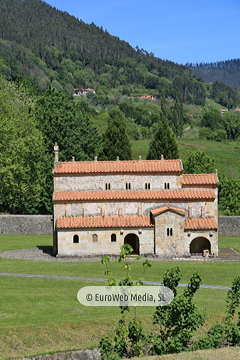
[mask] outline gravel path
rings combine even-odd
[[[101,261],[102,256],[90,256],[82,257],[74,256],[58,257],[52,256],[52,246],[47,246],[45,247],[36,248],[30,249],[12,250],[10,251],[0,252],[0,258],[25,259],[31,260],[50,261],[59,261],[78,262]],[[208,262],[215,261],[240,261],[240,253],[235,250],[238,255],[231,258],[205,258],[201,257],[197,258],[176,258],[174,259],[170,257],[159,257],[148,255],[150,256],[143,256],[143,259],[148,259],[152,261],[204,261]],[[130,261],[136,260],[134,256],[129,258]],[[112,256],[111,260],[117,259],[117,256]]]
[[[22,277],[33,278],[48,278],[55,279],[70,280],[87,281],[104,282],[108,279],[100,278],[95,278],[79,277],[63,276],[47,275],[27,274],[6,273],[0,273],[0,276]],[[221,289],[228,290],[232,287],[225,286],[205,285],[200,285],[200,288],[215,289]],[[162,283],[160,282],[147,281],[143,281],[144,284],[149,285],[162,285]],[[178,287],[187,287],[188,285],[189,284],[179,283]]]

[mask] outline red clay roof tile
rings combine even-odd
[[[126,173],[182,173],[181,161],[179,160],[148,160],[120,161],[87,161],[65,162],[59,162],[59,165],[54,167],[54,174],[93,174]]]
[[[218,180],[216,174],[212,173],[213,174],[183,174],[182,177],[182,187],[193,186],[209,185],[213,185],[217,186],[218,182]]]
[[[187,212],[184,210],[173,207],[167,206],[166,206],[156,209],[150,211],[152,215],[155,215],[160,214],[167,211],[170,211],[182,214],[183,215],[185,215]]]
[[[118,200],[122,201],[127,200],[148,200],[152,201],[161,200],[169,200],[167,201],[176,200],[211,200],[215,199],[215,195],[213,190],[207,189],[195,190],[197,189],[189,190],[182,189],[180,190],[145,190],[133,191],[129,190],[123,191],[84,191],[74,192],[70,191],[62,192],[55,192],[53,198],[54,202],[73,201],[86,202],[86,201],[90,202],[106,200],[109,201],[114,201]]]
[[[207,229],[216,230],[218,227],[216,221],[213,217],[209,218],[205,218],[191,219],[186,219],[185,222],[185,230],[203,230]]]
[[[58,217],[57,222],[57,227],[60,228],[118,228],[139,227],[154,227],[154,225],[152,224],[149,216],[107,216],[105,217],[99,216],[95,217]]]

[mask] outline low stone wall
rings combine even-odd
[[[33,358],[23,358],[20,360],[100,360],[101,358],[100,351],[96,349],[94,350],[87,350],[77,351],[65,352],[57,353],[49,355],[40,355]]]
[[[218,226],[219,224],[219,235],[228,236],[240,236],[240,216],[220,216]]]
[[[0,215],[0,234],[13,235],[23,235],[28,234],[33,235],[37,234],[48,235],[52,235],[52,215]],[[219,220],[219,235],[230,236],[240,236],[240,216],[220,216],[218,220]]]
[[[52,219],[52,215],[0,215],[0,234],[13,235],[25,235],[29,234],[30,235],[52,235],[52,225],[53,227]]]

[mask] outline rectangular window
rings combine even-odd
[[[145,190],[150,190],[150,183],[145,183]]]
[[[171,228],[167,228],[167,236],[173,236],[173,229]]]
[[[169,183],[165,183],[164,185],[164,189],[170,189],[170,184]]]
[[[105,186],[105,190],[110,190],[111,186],[110,187],[110,183],[106,183]]]
[[[131,183],[126,183],[126,190],[131,190]]]

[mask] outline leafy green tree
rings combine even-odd
[[[230,176],[227,176],[221,173],[219,173],[219,190],[218,194],[219,200],[219,210],[225,215],[229,215],[234,216],[240,215],[240,210],[239,206],[240,198],[240,183],[239,179],[234,178]]]
[[[161,154],[162,156],[163,154],[165,159],[177,159],[179,156],[178,145],[175,137],[173,133],[166,120],[164,119],[163,119],[158,122],[158,126],[153,138],[151,142],[150,143],[148,152],[147,156],[147,160],[156,160],[161,158]]]
[[[157,307],[154,315],[154,319],[153,323],[159,325],[159,333],[154,335],[151,342],[153,347],[153,353],[159,355],[173,353],[178,353],[188,349],[188,345],[193,336],[193,332],[203,325],[204,321],[204,317],[193,302],[193,298],[196,292],[199,288],[202,282],[199,273],[193,274],[188,285],[185,289],[182,295],[177,295],[177,287],[181,278],[181,276],[179,268],[175,268],[167,271],[164,275],[163,280],[163,285],[171,289],[175,296],[172,302],[167,306]]]
[[[42,211],[46,211],[50,212],[52,208],[51,199],[53,189],[52,180],[52,169],[54,160],[53,149],[54,143],[57,142],[60,148],[60,161],[70,161],[74,155],[76,161],[93,160],[94,156],[98,154],[99,140],[97,131],[92,122],[92,116],[88,107],[84,102],[74,103],[69,99],[67,95],[49,89],[46,93],[37,99],[36,114],[38,122],[38,126],[44,136],[45,152],[45,169],[47,176],[46,182],[43,190],[42,201]]]
[[[0,110],[0,184],[0,212],[7,212],[15,214],[23,213],[27,214],[36,213],[40,199],[41,188],[44,176],[42,171],[41,164],[43,153],[43,141],[41,132],[37,128],[37,123],[34,113],[34,103],[25,90],[13,83],[7,81],[2,77],[0,77],[0,101],[1,105]]]
[[[184,168],[184,172],[187,173],[192,174],[209,173],[213,173],[215,169],[215,160],[210,157],[203,151],[197,151],[195,152],[190,152],[190,153],[187,159],[183,162]]]
[[[202,127],[206,127],[212,130],[214,130],[219,129],[223,127],[223,119],[221,115],[218,110],[210,108],[205,108],[203,115],[201,119],[201,125]]]
[[[102,137],[102,142],[99,154],[99,160],[116,160],[117,156],[118,156],[120,160],[131,160],[131,145],[128,136],[127,137],[124,121],[119,112],[111,113],[108,122],[108,126],[105,132]]]
[[[227,112],[224,116],[224,128],[227,133],[227,138],[231,140],[235,140],[239,138],[240,134],[240,114],[235,114],[231,111],[232,112]]]

